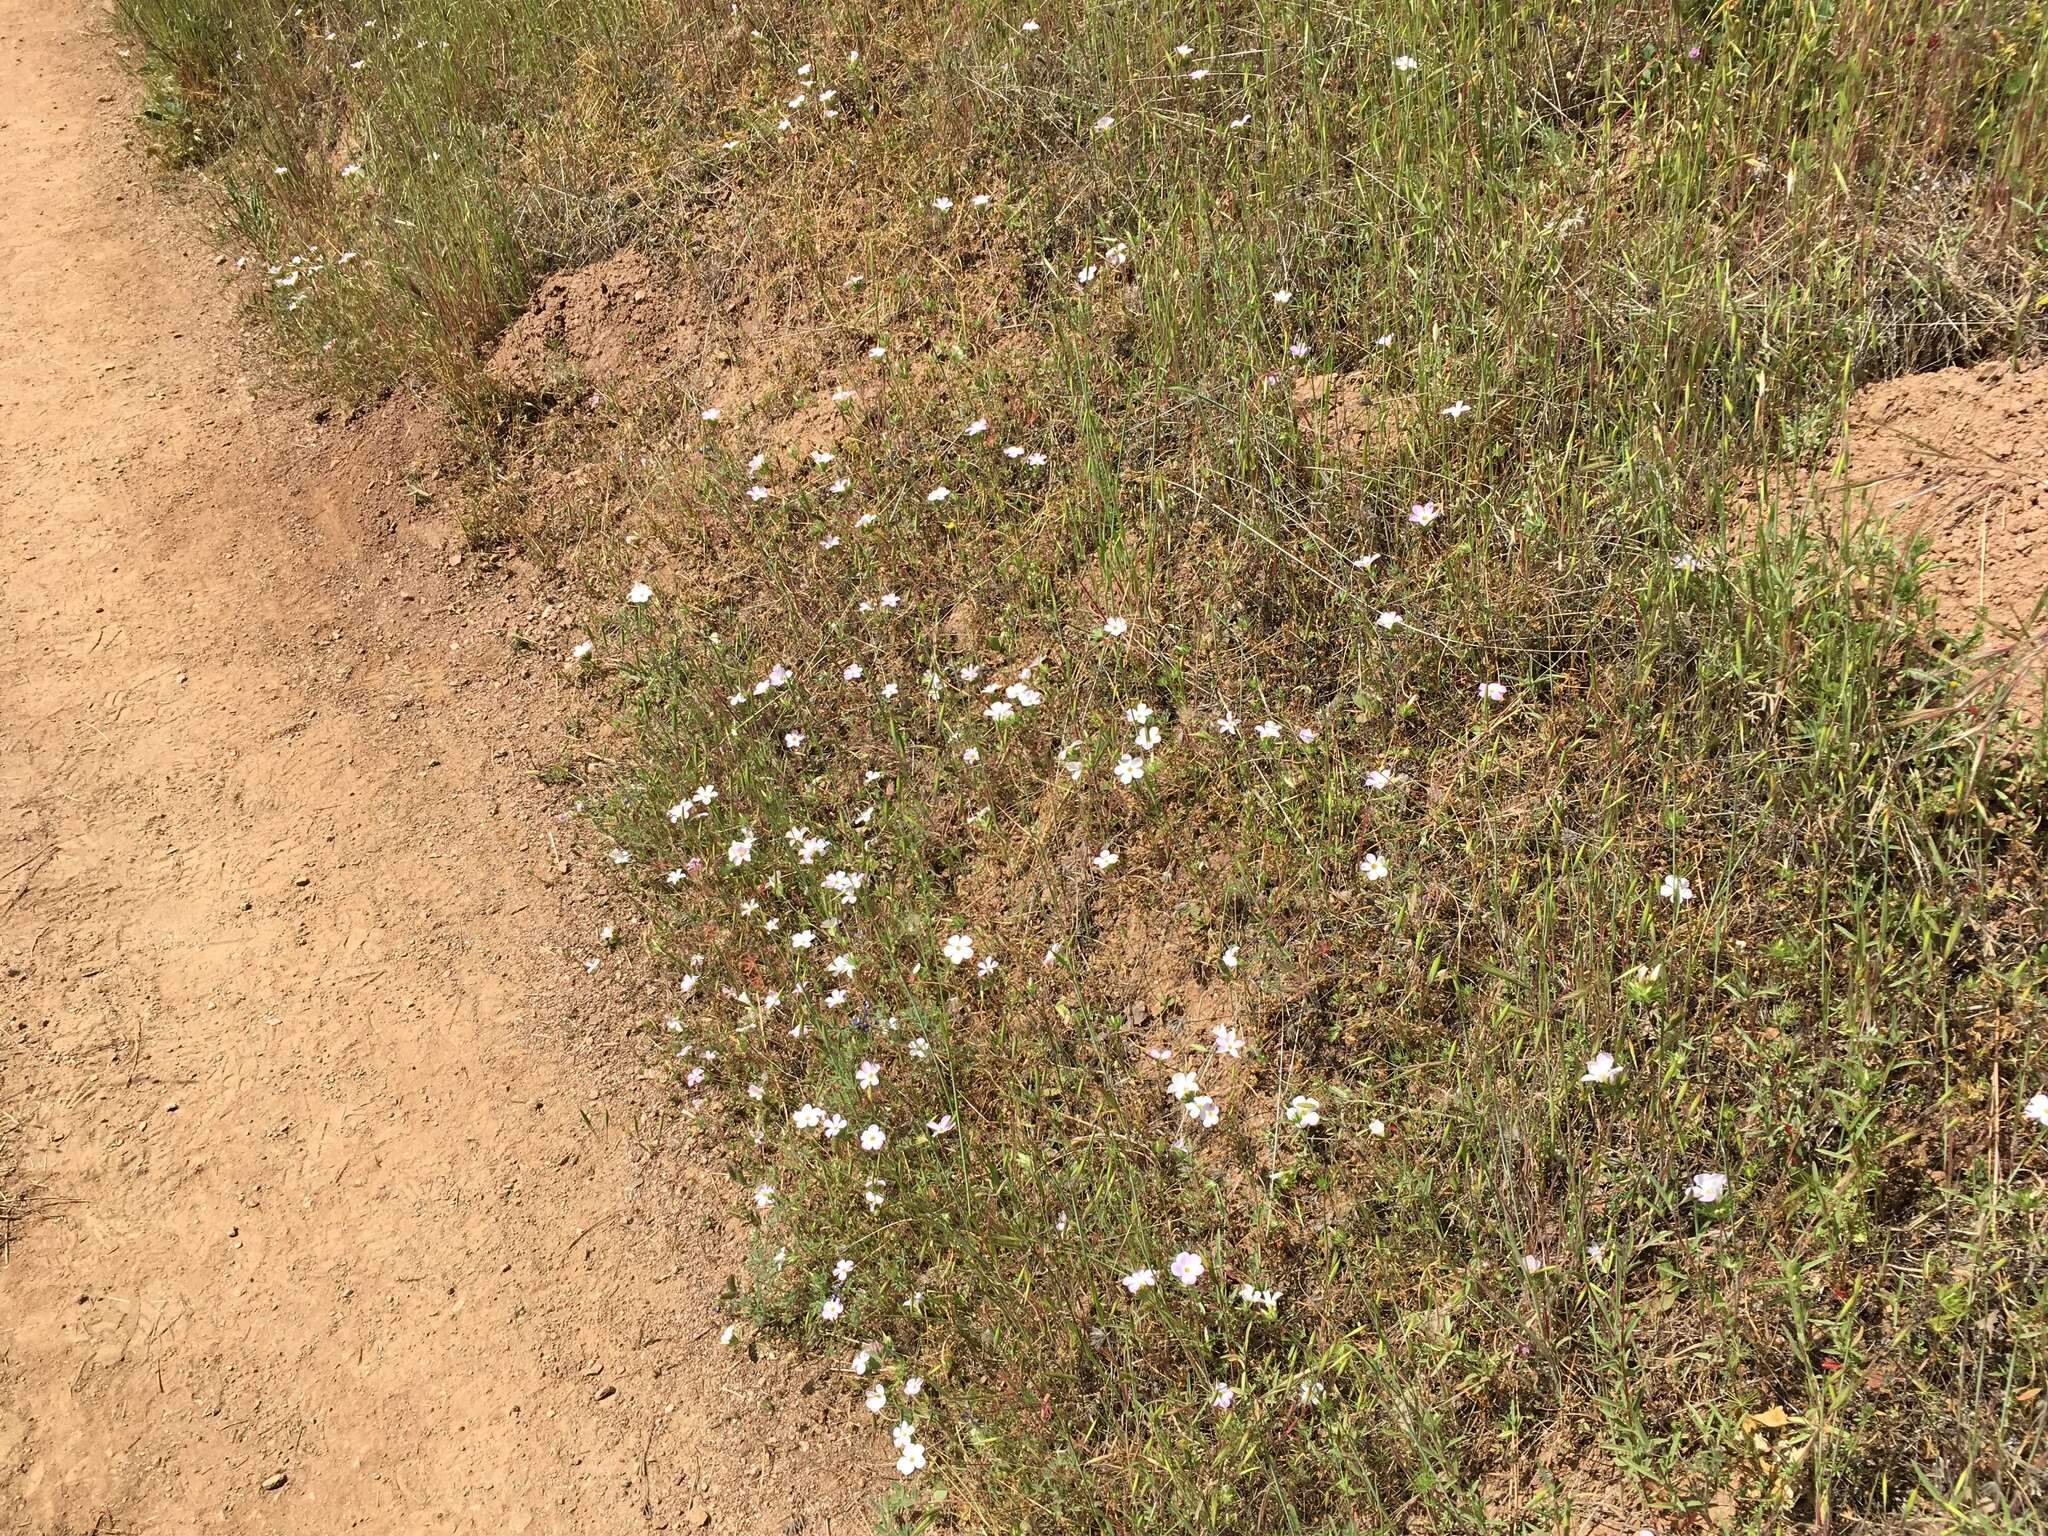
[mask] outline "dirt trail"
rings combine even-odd
[[[579,881],[530,764],[559,741],[545,658],[524,678],[504,638],[545,600],[516,574],[451,564],[443,529],[406,497],[392,447],[253,391],[238,377],[232,304],[193,221],[163,207],[122,132],[129,92],[95,10],[50,0],[0,0],[0,924],[0,1140],[0,1200],[38,1192],[41,1212],[0,1232],[0,1531],[860,1531],[858,1485],[840,1473],[843,1421],[788,1406],[842,1399],[784,1366],[750,1367],[719,1350],[712,1299],[737,1257],[671,1121],[655,1120],[656,1089],[617,1079],[630,986],[561,947],[604,919]]]

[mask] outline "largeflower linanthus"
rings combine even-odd
[[[1714,1171],[1705,1171],[1694,1174],[1686,1189],[1684,1197],[1702,1205],[1716,1205],[1727,1196],[1729,1180],[1725,1174]]]
[[[1621,1079],[1624,1069],[1619,1066],[1611,1053],[1603,1050],[1598,1052],[1587,1061],[1580,1082],[1603,1086],[1614,1084]]]

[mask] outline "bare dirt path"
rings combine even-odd
[[[165,206],[122,137],[129,94],[96,9],[50,0],[0,0],[0,1092],[0,1201],[38,1196],[39,1214],[0,1227],[0,1531],[858,1531],[840,1420],[787,1406],[840,1398],[785,1367],[750,1368],[718,1350],[712,1296],[736,1262],[733,1231],[714,1220],[651,1088],[617,1081],[628,984],[584,973],[565,943],[601,922],[530,765],[558,741],[546,659],[523,678],[504,637],[545,599],[518,573],[451,564],[442,529],[405,495],[393,447],[254,391],[238,375],[232,302],[192,220]]]

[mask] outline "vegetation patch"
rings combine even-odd
[[[1975,618],[1937,612],[1926,549],[1774,499],[1821,468],[1851,393],[1873,378],[2033,354],[2042,343],[2043,18],[2020,2],[1118,4],[1054,9],[441,0],[289,8],[259,0],[123,0],[152,77],[218,106],[206,147],[282,355],[345,398],[429,380],[474,431],[476,524],[574,572],[589,603],[570,671],[633,746],[584,790],[676,992],[649,1032],[712,1123],[760,1231],[735,1318],[841,1354],[904,1481],[896,1527],[1050,1531],[2032,1529],[2048,1491],[2048,1053],[2042,1011],[2044,738],[2001,693],[1972,693]]]

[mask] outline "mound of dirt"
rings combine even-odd
[[[630,247],[597,264],[559,273],[547,280],[506,334],[486,365],[486,375],[506,387],[526,391],[539,389],[571,368],[583,381],[611,383],[639,372],[668,353],[676,319],[674,303],[650,259]]]
[[[1989,363],[1891,379],[1868,387],[1853,400],[1835,457],[1847,465],[1844,478],[1815,485],[1815,494],[1858,497],[1902,539],[1924,534],[1941,566],[1930,577],[1944,622],[1958,631],[1970,629],[1981,612],[1998,631],[2030,633],[2030,650],[2048,638],[2048,621],[2033,617],[2048,583],[2048,368]]]
[[[666,403],[687,402],[691,413],[711,407],[718,419],[744,430],[748,446],[784,463],[832,448],[871,410],[884,378],[872,360],[831,368],[812,334],[786,326],[742,297],[717,304],[691,273],[671,277],[630,247],[599,263],[557,273],[545,282],[485,365],[488,377],[508,388],[532,395],[568,387],[638,385],[671,392]]]

